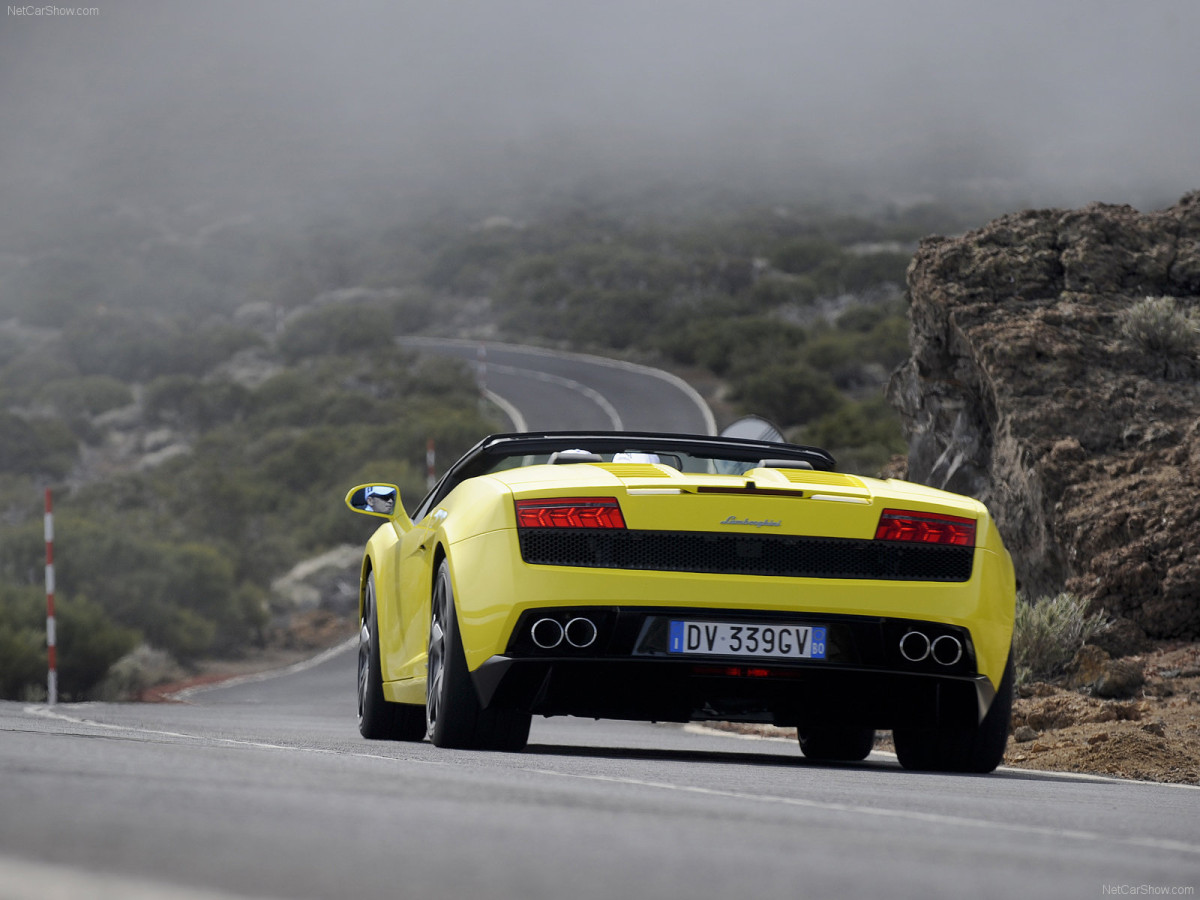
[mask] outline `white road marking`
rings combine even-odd
[[[505,398],[490,390],[484,390],[484,397],[501,409],[510,420],[513,432],[528,432],[527,420],[516,406]]]
[[[489,364],[492,370],[506,374],[532,378],[543,382],[557,385],[578,392],[600,407],[609,420],[614,430],[619,431],[624,430],[623,422],[615,406],[601,393],[575,380],[536,370],[498,364]]]
[[[104,900],[219,900],[269,900],[263,895],[235,894],[151,880],[56,864],[0,856],[0,900]]]

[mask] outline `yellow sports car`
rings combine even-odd
[[[358,701],[360,731],[367,738],[431,741],[441,747],[520,750],[527,742],[532,714],[663,721],[722,720],[797,726],[803,754],[815,760],[858,760],[870,753],[876,729],[892,729],[899,762],[907,768],[983,772],[996,768],[1006,743],[1013,689],[1012,636],[1016,588],[1011,560],[985,507],[976,500],[919,485],[839,473],[830,454],[814,447],[725,437],[620,432],[495,434],[479,442],[449,469],[409,518],[391,484],[358,485],[345,498],[352,510],[384,519],[367,543],[361,577]]]

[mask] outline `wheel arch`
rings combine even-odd
[[[360,574],[358,596],[358,618],[359,622],[363,621],[365,614],[365,600],[368,580],[374,569],[373,561],[368,553],[363,558],[360,568]]]

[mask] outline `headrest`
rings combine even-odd
[[[814,466],[806,460],[790,459],[762,459],[757,464],[756,468],[797,469],[813,470]]]
[[[589,451],[578,449],[570,449],[552,453],[548,460],[548,464],[554,465],[559,464],[582,463],[599,463],[604,461],[600,455]]]

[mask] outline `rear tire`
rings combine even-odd
[[[443,560],[435,577],[432,599],[428,654],[426,718],[428,736],[436,746],[445,748],[520,751],[527,744],[531,721],[531,714],[515,710],[482,707],[468,669],[458,627],[451,580],[448,565]]]
[[[422,708],[417,705],[391,703],[383,697],[376,594],[374,573],[370,572],[367,579],[360,629],[357,682],[359,734],[368,739],[419,741],[425,737],[425,722]]]
[[[995,697],[982,722],[976,728],[895,728],[893,734],[897,757],[904,768],[929,771],[985,773],[993,771],[1001,762],[1007,744],[1013,699],[1014,677],[1011,654]]]
[[[815,761],[831,761],[852,762],[864,760],[874,748],[875,730],[868,728],[838,727],[798,728],[798,739],[801,750],[806,758]]]

